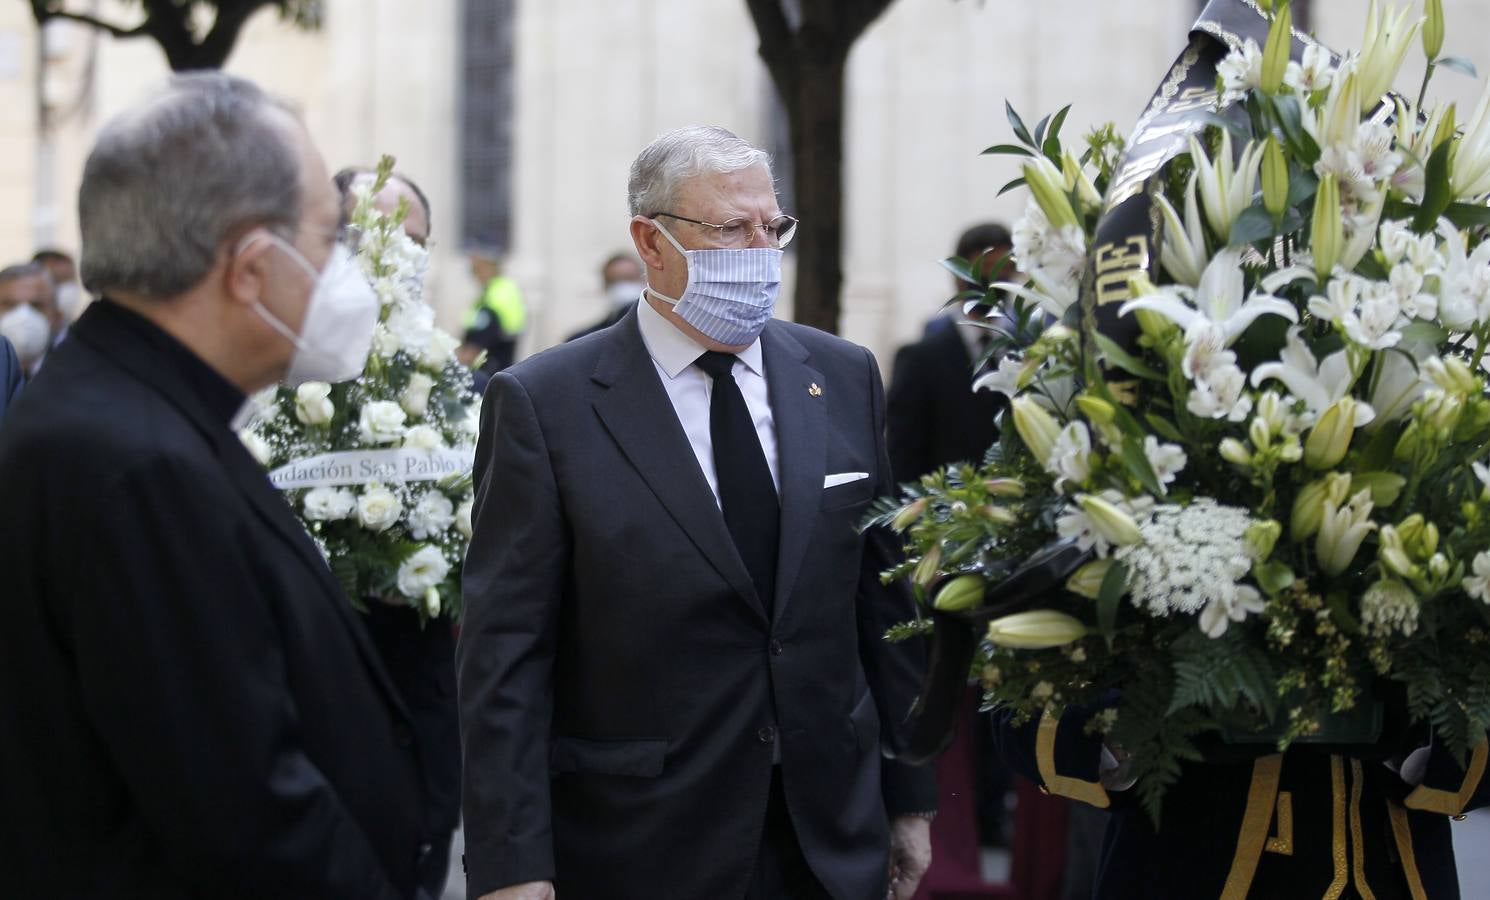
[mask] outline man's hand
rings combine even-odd
[[[543,882],[532,882],[510,886],[482,896],[479,900],[555,900],[556,896],[552,882]]]
[[[910,900],[931,863],[930,821],[920,816],[901,816],[891,821],[890,876],[889,900]]]

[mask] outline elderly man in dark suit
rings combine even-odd
[[[25,380],[24,371],[17,355],[7,339],[0,335],[0,424],[3,424],[8,409],[15,401]]]
[[[339,209],[324,165],[295,114],[247,82],[217,72],[176,77],[163,93],[106,125],[86,164],[79,195],[83,281],[100,295],[13,409],[0,437],[0,565],[6,575],[0,613],[0,865],[8,896],[86,898],[412,898],[426,835],[418,762],[404,708],[322,555],[230,427],[247,394],[280,380],[345,378],[360,370],[377,316],[377,301],[335,238]]]
[[[886,758],[900,745],[922,665],[917,646],[884,642],[885,627],[914,615],[907,592],[878,578],[889,557],[883,543],[856,530],[872,498],[893,487],[883,441],[883,397],[877,368],[869,351],[824,333],[770,318],[780,277],[780,251],[797,224],[779,209],[765,154],[723,129],[694,127],[665,134],[640,154],[630,176],[631,237],[647,268],[648,290],[638,308],[614,327],[548,351],[495,376],[484,403],[473,541],[465,570],[466,612],[457,652],[465,767],[466,864],[472,897],[720,900],[908,898],[930,858],[927,821],[936,801],[933,775]]]

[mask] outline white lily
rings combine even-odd
[[[1472,464],[1472,470],[1477,478],[1482,484],[1483,488],[1481,497],[1490,497],[1490,467],[1483,463],[1476,462]]]
[[[1231,422],[1241,422],[1247,418],[1252,408],[1252,399],[1245,393],[1246,375],[1235,365],[1220,366],[1202,378],[1196,379],[1187,400],[1187,410],[1198,417],[1215,419],[1224,418]]]
[[[1214,161],[1209,157],[1197,139],[1193,135],[1188,139],[1202,206],[1213,234],[1220,244],[1228,243],[1232,225],[1243,210],[1250,206],[1257,191],[1258,175],[1265,144],[1258,141],[1249,141],[1238,160],[1234,160],[1230,130],[1222,129],[1220,146]]]
[[[1315,140],[1320,147],[1341,146],[1348,143],[1357,130],[1360,123],[1360,78],[1355,58],[1347,58],[1338,68],[1323,106],[1316,111],[1311,105],[1304,105],[1302,120],[1305,129]]]
[[[1265,603],[1259,591],[1250,585],[1236,585],[1234,592],[1225,592],[1209,602],[1200,614],[1199,624],[1204,633],[1210,638],[1219,638],[1226,632],[1231,622],[1243,622],[1249,614],[1259,614],[1265,609]]]
[[[1324,511],[1316,541],[1316,551],[1322,571],[1334,577],[1348,569],[1366,536],[1378,526],[1368,518],[1374,506],[1369,489],[1358,491],[1345,505],[1338,505],[1330,499],[1325,500]]]
[[[1284,83],[1300,94],[1309,94],[1328,89],[1333,82],[1334,76],[1330,53],[1323,45],[1310,43],[1305,49],[1299,62],[1290,61],[1285,68]]]
[[[1359,111],[1363,113],[1372,110],[1391,89],[1407,53],[1423,20],[1421,16],[1409,23],[1408,18],[1412,11],[1411,6],[1404,6],[1400,11],[1389,5],[1383,9],[1373,0],[1368,7],[1366,27],[1359,62],[1361,78]]]
[[[1378,425],[1399,420],[1410,412],[1414,403],[1421,398],[1427,387],[1411,360],[1401,352],[1391,352],[1379,356],[1377,362],[1382,371],[1375,379],[1370,403],[1376,414],[1373,424]],[[1422,351],[1433,352],[1431,345],[1403,344],[1398,347],[1417,360]]]
[[[1087,426],[1082,421],[1072,421],[1063,428],[1056,439],[1045,465],[1047,472],[1056,476],[1054,487],[1061,491],[1068,482],[1080,488],[1091,476],[1091,439]]]
[[[1196,190],[1196,178],[1193,174],[1185,191],[1185,212],[1183,224],[1175,209],[1161,193],[1158,197],[1159,206],[1164,218],[1164,234],[1161,250],[1161,262],[1166,271],[1179,283],[1191,286],[1199,285],[1208,258],[1205,231],[1201,223]]]
[[[1120,308],[1119,315],[1127,315],[1130,311],[1146,309],[1162,314],[1188,333],[1195,325],[1208,324],[1217,326],[1224,336],[1224,344],[1230,346],[1260,315],[1280,315],[1292,322],[1298,322],[1297,312],[1291,303],[1266,293],[1255,291],[1244,299],[1245,285],[1240,264],[1242,249],[1226,248],[1216,254],[1206,266],[1196,289],[1180,285],[1166,286],[1149,295],[1129,301]]]
[[[1154,435],[1146,435],[1143,447],[1145,456],[1161,486],[1166,487],[1174,481],[1187,463],[1187,457],[1180,445],[1165,443],[1161,444]]]
[[[1261,86],[1262,76],[1263,52],[1255,40],[1248,38],[1241,47],[1230,52],[1217,66],[1217,73],[1221,80],[1223,89],[1222,105],[1227,105],[1242,97],[1247,91]]]
[[[1481,196],[1490,191],[1490,85],[1487,85],[1476,106],[1475,111],[1451,157],[1450,170],[1450,182],[1452,193],[1456,199],[1467,199]]]
[[[996,370],[984,374],[975,379],[972,386],[974,392],[985,390],[1003,394],[1012,399],[1021,389],[1021,374],[1023,370],[1023,362],[1013,356],[1007,355],[1000,359]]]
[[[1301,328],[1290,328],[1279,362],[1265,363],[1256,367],[1251,373],[1251,383],[1256,388],[1271,378],[1282,382],[1292,395],[1303,401],[1311,415],[1318,417],[1330,406],[1349,393],[1358,376],[1351,369],[1346,350],[1337,351],[1321,361],[1317,360],[1301,337]],[[1374,419],[1376,413],[1368,403],[1359,403],[1356,408],[1355,427],[1364,426]]]
[[[1443,239],[1443,260],[1440,272],[1439,316],[1444,326],[1457,331],[1468,330],[1481,323],[1490,321],[1490,242],[1485,242],[1476,247],[1472,254],[1466,253],[1465,236],[1446,220],[1441,220],[1438,230]]]
[[[1447,116],[1452,117],[1454,104],[1441,104],[1428,112],[1424,124],[1419,124],[1419,110],[1410,106],[1403,98],[1396,98],[1396,112],[1392,124],[1395,131],[1395,145],[1401,153],[1402,161],[1392,178],[1392,185],[1414,199],[1421,199],[1425,185],[1425,173],[1421,165],[1430,157],[1440,130]]]

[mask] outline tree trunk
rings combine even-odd
[[[831,333],[838,332],[841,303],[843,236],[843,170],[845,83],[846,55],[840,52],[824,57],[806,54],[798,59],[799,76],[786,102],[791,128],[797,210],[793,212],[803,221],[793,245],[798,248],[794,305],[794,320]]]

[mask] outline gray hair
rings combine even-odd
[[[628,181],[628,201],[631,214],[651,216],[667,210],[673,203],[682,182],[705,173],[730,173],[761,165],[770,170],[770,156],[726,129],[716,126],[688,126],[664,133],[645,148],[632,164]]]
[[[50,287],[56,287],[49,271],[41,262],[31,261],[7,266],[0,270],[0,284],[31,277],[42,277]]]
[[[159,96],[114,118],[103,129],[85,165],[78,201],[82,240],[80,272],[83,285],[96,295],[119,290],[159,299],[176,296],[196,285],[212,269],[221,244],[245,227],[266,226],[293,234],[301,209],[300,163],[286,131],[270,118],[269,110],[292,111],[249,81],[219,72],[195,72],[173,77]]]

